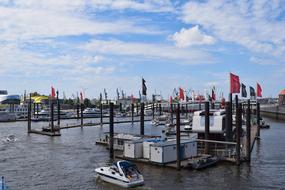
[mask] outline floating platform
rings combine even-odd
[[[61,136],[60,132],[49,132],[36,130],[32,130],[28,133],[41,134],[39,135],[53,136]]]
[[[148,159],[142,158],[132,158],[126,157],[121,154],[119,155],[115,155],[115,158],[117,158],[132,161],[132,162],[143,163],[151,165],[153,165],[161,167],[165,167],[170,168],[177,169],[177,162],[175,161],[176,162],[165,163],[165,164],[153,162]],[[193,169],[192,167],[192,163],[197,162],[197,160],[200,160],[206,157],[207,156],[211,156],[209,155],[202,154],[195,157],[183,160],[180,161],[181,167],[181,169]]]

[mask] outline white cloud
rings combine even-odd
[[[250,62],[255,64],[264,65],[275,65],[279,63],[278,61],[272,58],[264,57],[259,57],[253,56],[250,58]]]
[[[90,5],[94,8],[99,9],[112,9],[117,10],[132,9],[137,11],[152,12],[176,12],[175,8],[170,0],[145,0],[141,1],[127,0],[103,0],[105,1],[99,0],[92,0]]]
[[[285,8],[282,0],[267,1],[263,0],[253,1],[248,1],[244,0],[240,1],[214,0],[210,0],[203,2],[190,2],[185,5],[182,10],[182,20],[187,23],[200,25],[212,33],[215,37],[227,42],[233,42],[241,45],[253,52],[262,53],[277,56],[281,56],[285,54],[285,51],[280,52],[279,47],[284,45],[285,35],[284,37],[285,29],[285,22],[280,13],[285,11]]]
[[[103,54],[110,54],[124,56],[140,56],[144,59],[150,58],[154,59],[156,58],[168,60],[169,59],[176,60],[178,64],[190,64],[211,63],[214,61],[210,54],[196,49],[183,49],[163,44],[158,44],[127,42],[116,40],[102,41],[104,40],[92,40],[92,41],[82,46],[82,50],[89,50],[87,51]]]
[[[133,34],[160,34],[162,32],[145,26],[138,26],[134,21],[119,20],[115,19],[111,21],[98,21],[95,17],[90,18],[83,10],[87,5],[82,2],[86,1],[69,1],[65,0],[61,1],[40,1],[30,0],[24,1],[16,0],[14,3],[8,6],[4,6],[0,4],[0,40],[24,40],[29,39],[53,37],[88,34],[92,35],[103,34],[120,34],[124,33]]]
[[[171,36],[171,39],[175,41],[177,47],[187,47],[195,45],[206,45],[213,44],[215,43],[215,39],[211,36],[205,34],[200,30],[198,25],[188,29],[183,28],[179,31],[181,32],[176,32],[175,34]]]

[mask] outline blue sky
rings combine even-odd
[[[281,0],[266,1],[262,0],[253,1],[249,0],[230,1],[226,0],[191,1],[165,0],[89,0],[59,0],[42,1],[34,0],[0,0],[0,52],[1,76],[0,84],[2,89],[6,89],[11,93],[21,94],[25,90],[48,94],[52,85],[70,97],[78,91],[84,91],[87,97],[98,97],[105,87],[110,97],[115,96],[116,88],[122,89],[128,93],[138,96],[138,91],[141,87],[141,77],[143,76],[147,83],[149,95],[155,91],[160,92],[166,98],[172,94],[172,90],[180,86],[187,90],[191,89],[202,94],[215,86],[218,94],[222,93],[227,94],[229,89],[229,71],[237,74],[245,85],[256,87],[256,82],[260,83],[263,89],[263,95],[275,97],[281,89],[285,88],[284,81],[285,69],[284,65],[285,55],[285,3]]]

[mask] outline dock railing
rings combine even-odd
[[[223,160],[235,162],[236,160],[236,148],[237,144],[236,142],[220,141],[213,140],[197,139],[198,152],[199,154],[203,154],[204,152],[205,143],[208,143],[210,147],[210,154],[217,157],[221,160]]]

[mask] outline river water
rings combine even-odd
[[[0,139],[4,139],[9,135],[13,134],[17,137],[17,142],[8,142],[0,141],[0,175],[5,176],[7,183],[11,190],[69,190],[121,189],[119,187],[96,180],[94,176],[95,175],[94,168],[111,163],[110,162],[106,148],[100,145],[95,145],[95,141],[103,134],[101,133],[108,131],[108,126],[97,126],[81,128],[66,129],[61,131],[62,137],[51,137],[34,134],[27,134],[27,122],[12,122],[10,123],[0,123]],[[252,161],[250,164],[244,163],[239,167],[232,164],[224,163],[202,171],[185,170],[179,171],[172,169],[142,164],[136,164],[145,177],[145,185],[134,189],[247,189],[280,189],[285,188],[285,128],[284,123],[267,119],[271,126],[271,129],[265,129],[261,131],[261,140],[256,143],[252,155]],[[139,133],[139,123],[133,126],[129,124],[115,124],[115,132],[129,132],[134,134]],[[159,134],[163,127],[154,127],[146,121],[145,134]],[[33,128],[39,128],[47,124],[45,123],[33,123]],[[71,124],[78,122],[75,120],[64,120],[64,125],[68,123]]]

